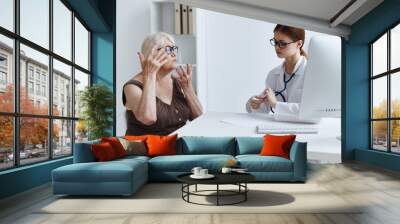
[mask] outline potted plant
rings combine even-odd
[[[78,123],[80,129],[83,126],[87,127],[87,135],[89,140],[98,139],[98,138],[110,136],[112,134],[108,131],[112,126],[113,105],[113,101],[114,97],[112,92],[105,85],[100,84],[96,84],[87,87],[79,93],[79,105],[82,109],[81,118],[83,120]]]

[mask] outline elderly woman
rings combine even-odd
[[[142,135],[146,134],[167,135],[185,125],[186,121],[194,119],[202,114],[202,107],[194,91],[192,84],[192,66],[188,65],[184,67],[178,66],[176,60],[178,47],[175,44],[174,38],[166,33],[160,32],[147,36],[142,45],[142,52],[138,53],[141,64],[142,71],[126,82],[123,88],[123,103],[126,108],[127,128],[126,135]],[[171,76],[175,69],[178,75]]]

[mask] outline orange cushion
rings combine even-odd
[[[91,145],[91,149],[97,161],[107,161],[112,160],[117,158],[117,157],[113,148],[111,144],[107,142],[103,142],[98,144],[93,144]]]
[[[123,146],[118,139],[119,138],[113,137],[103,137],[101,140],[101,142],[107,142],[111,145],[114,150],[116,155],[118,158],[125,157],[126,155],[126,151]]]
[[[155,157],[153,156],[170,155],[175,155],[176,153],[176,146],[177,134],[169,136],[167,136],[149,135],[146,141],[148,149],[148,156]]]
[[[260,155],[265,156],[278,156],[283,157],[289,159],[290,157],[290,150],[293,143],[295,141],[296,135],[286,135],[280,136],[270,135],[268,134],[264,136],[264,140],[263,147],[261,150]]]
[[[129,135],[125,135],[125,137],[123,137],[127,140],[132,141],[140,140],[143,141],[147,141],[146,140],[148,136],[149,135],[134,136]]]

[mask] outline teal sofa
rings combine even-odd
[[[176,177],[181,174],[190,172],[193,167],[199,166],[208,169],[212,172],[217,172],[230,160],[236,160],[241,168],[247,168],[249,172],[255,176],[257,182],[305,182],[307,166],[307,143],[293,142],[290,153],[290,159],[273,156],[259,156],[263,143],[263,137],[204,137],[186,136],[178,139],[176,145],[177,155],[152,157],[142,156],[128,156],[121,159],[105,162],[97,162],[90,148],[91,145],[100,141],[93,141],[75,144],[73,163],[56,169],[52,171],[52,185],[54,194],[81,195],[132,195],[142,186],[149,181],[153,182],[176,181]]]

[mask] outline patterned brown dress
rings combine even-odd
[[[186,124],[186,122],[190,119],[191,111],[182,90],[177,81],[173,79],[173,95],[172,99],[171,104],[167,104],[157,97],[156,98],[156,106],[157,120],[154,124],[146,125],[141,122],[137,120],[134,114],[131,110],[126,110],[126,114],[127,126],[126,135],[143,135],[148,134],[163,135],[167,135],[173,132]],[[126,85],[132,84],[137,86],[143,90],[143,85],[140,81],[134,80],[130,80],[124,84],[124,89]],[[124,91],[122,91],[123,104],[126,105],[126,97]]]

